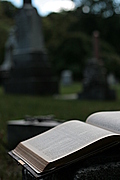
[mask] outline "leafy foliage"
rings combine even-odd
[[[0,65],[4,59],[5,41],[6,42],[9,32],[10,28],[13,26],[14,22],[13,18],[17,10],[10,2],[4,1],[0,1]]]
[[[120,63],[120,45],[119,41],[120,37],[120,15],[115,13],[115,8],[119,8],[110,0],[104,0],[97,1],[87,0],[83,0],[81,6],[73,11],[57,13],[52,13],[48,16],[42,18],[43,26],[43,30],[45,38],[45,42],[48,53],[49,58],[55,71],[58,76],[60,76],[61,71],[65,69],[69,69],[73,71],[74,78],[78,80],[82,78],[83,70],[85,66],[87,60],[93,56],[92,35],[94,30],[98,30],[100,33],[100,49],[101,59],[103,60],[108,72],[113,72],[119,79],[120,77],[119,69]],[[11,3],[7,2],[0,2],[0,33],[3,36],[0,36],[0,64],[4,58],[4,53],[5,43],[7,39],[10,29],[14,24],[13,16],[14,16],[17,10]],[[83,7],[87,5],[91,8],[98,4],[103,4],[103,1],[106,5],[104,11],[106,11],[109,5],[110,9],[114,8],[114,12],[111,16],[107,17],[103,16],[103,9],[96,13],[92,11],[87,12],[83,11]]]
[[[105,18],[107,18],[113,16],[115,14],[120,14],[120,3],[119,1],[107,0],[80,0],[82,1],[78,0],[81,8],[84,14],[85,13],[86,13],[98,15],[98,14]]]
[[[100,16],[93,14],[86,14],[82,12],[81,7],[71,12],[62,12],[58,14],[53,13],[48,16],[43,18],[43,25],[46,45],[48,50],[50,59],[56,72],[59,76],[63,69],[69,69],[73,71],[74,77],[76,79],[82,79],[83,70],[85,66],[86,61],[93,56],[92,34],[94,30],[98,30],[100,33],[100,53],[102,60],[103,60],[108,73],[112,71],[115,75],[119,76],[120,75],[117,67],[120,65],[120,60],[119,53],[120,53],[118,37],[119,36],[119,30],[120,26],[113,26],[113,21],[117,23],[120,19],[119,14],[106,19]],[[116,32],[118,35],[117,37]]]

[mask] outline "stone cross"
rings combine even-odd
[[[93,57],[98,60],[99,58],[99,32],[98,31],[94,31],[93,34]]]

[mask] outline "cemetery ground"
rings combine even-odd
[[[22,119],[27,115],[33,116],[46,115],[54,114],[56,119],[63,120],[75,119],[79,119],[85,121],[88,115],[89,115],[94,112],[98,111],[111,110],[120,110],[120,85],[116,85],[115,84],[114,89],[116,89],[117,96],[117,100],[115,101],[98,101],[76,100],[69,100],[55,99],[54,97],[48,96],[39,96],[11,95],[5,94],[2,88],[0,86],[0,180],[21,180],[21,166],[18,166],[16,162],[15,162],[8,156],[7,151],[8,153],[7,142],[7,121],[12,120],[17,120]],[[61,86],[60,89],[60,93],[63,94],[67,94],[76,93],[80,92],[81,88],[81,87],[80,83],[74,83],[74,84],[67,86]]]

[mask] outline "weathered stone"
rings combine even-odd
[[[62,121],[58,121],[58,120],[53,117],[55,116],[48,115],[46,116],[40,116],[30,117],[32,116],[25,117],[25,119],[18,120],[14,120],[8,121],[7,126],[7,132],[8,148],[10,149],[14,149],[18,144],[18,143],[22,141],[30,138],[46,131],[62,123]]]
[[[73,71],[67,70],[63,70],[61,74],[61,84],[66,86],[67,85],[71,85],[73,81],[72,72]]]
[[[94,32],[93,45],[94,48],[93,53],[93,58],[89,59],[84,70],[83,77],[83,92],[78,94],[78,98],[80,99],[84,99],[105,100],[114,100],[116,99],[116,95],[115,91],[110,89],[108,83],[107,84],[106,70],[104,66],[103,61],[100,59],[99,54],[99,42],[98,37],[99,39],[99,34],[98,32]]]
[[[11,52],[11,56],[10,58],[6,57],[7,61],[7,62],[11,62],[11,66],[7,70],[10,74],[10,75],[7,81],[4,81],[4,88],[6,93],[32,94],[57,94],[59,91],[58,83],[58,79],[54,76],[53,70],[49,61],[48,58],[47,52],[45,47],[43,34],[42,29],[42,25],[41,18],[38,14],[36,10],[32,5],[30,0],[24,0],[24,2],[23,6],[19,11],[15,18],[16,22],[16,26],[14,34],[13,32],[12,41],[10,37],[9,38],[10,43],[9,48],[10,50],[12,46],[12,51],[8,50],[7,50],[6,54],[10,54]],[[5,61],[1,67],[2,70],[4,66],[5,68],[6,63]],[[11,46],[12,42],[14,38],[14,45],[12,45]]]

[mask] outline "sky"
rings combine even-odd
[[[60,12],[62,9],[67,11],[68,10],[73,10],[75,8],[75,4],[70,0],[32,0],[32,5],[37,8],[38,13],[42,16],[46,16],[47,15],[51,12]],[[23,0],[6,0],[9,1],[14,5],[19,8],[22,7],[23,3]]]

